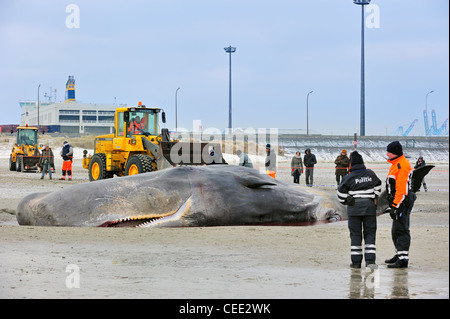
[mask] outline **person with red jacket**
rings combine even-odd
[[[409,260],[409,251],[411,239],[409,227],[410,223],[410,214],[417,196],[412,190],[412,186],[411,179],[413,170],[410,163],[403,154],[402,147],[399,141],[394,141],[386,147],[388,162],[392,164],[387,175],[386,186],[390,208],[390,214],[393,221],[391,233],[396,252],[394,257],[385,261],[388,265],[388,268],[407,268]]]

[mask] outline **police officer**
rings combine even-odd
[[[386,188],[388,195],[388,199],[391,210],[390,215],[393,220],[391,233],[393,242],[397,253],[390,259],[384,260],[388,264],[388,268],[407,268],[409,260],[409,250],[411,239],[409,227],[410,223],[410,214],[417,196],[412,190],[412,186],[411,179],[413,170],[410,163],[404,156],[401,145],[398,141],[394,141],[387,146],[387,152],[388,162],[392,164],[389,170],[386,182]]]
[[[364,238],[365,245],[364,250],[364,257],[367,267],[377,267],[375,262],[376,258],[376,247],[375,243],[377,226],[376,213],[376,201],[381,192],[381,181],[373,171],[366,168],[362,157],[356,150],[350,154],[350,173],[343,177],[342,181],[338,187],[337,194],[339,200],[342,204],[347,205],[348,221],[348,227],[350,232],[351,246],[351,268],[361,268],[363,256],[362,239]]]

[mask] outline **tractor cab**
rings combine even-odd
[[[16,144],[17,146],[24,145],[29,146],[33,146],[37,145],[37,128],[35,127],[27,127],[29,126],[22,127],[18,126],[20,127],[17,127],[17,135]]]

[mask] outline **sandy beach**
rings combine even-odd
[[[378,269],[350,269],[350,241],[346,221],[302,227],[260,227],[254,226],[147,229],[115,229],[56,227],[18,227],[14,214],[18,203],[26,194],[55,190],[79,183],[88,183],[87,171],[81,167],[81,155],[74,161],[74,181],[57,181],[60,176],[61,160],[55,156],[57,170],[53,180],[39,180],[40,174],[11,172],[8,168],[8,156],[0,157],[0,298],[213,298],[266,298],[270,299],[327,298],[384,298],[449,299],[449,163],[429,163],[437,165],[427,177],[428,192],[420,191],[411,218],[412,242],[410,252],[410,266],[406,269],[387,269],[384,259],[394,256],[394,248],[390,236],[391,220],[388,215],[378,216],[377,247]],[[330,162],[319,162],[315,174],[315,186],[335,193],[334,164]],[[289,159],[281,159],[277,178],[291,183]],[[389,166],[388,162],[365,163],[384,181]],[[300,183],[304,185],[304,175]]]

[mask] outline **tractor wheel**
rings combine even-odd
[[[94,154],[91,159],[89,165],[89,179],[90,181],[94,181],[101,180],[107,178],[106,163],[106,155],[102,153],[97,153],[99,154]]]
[[[22,165],[23,163],[22,158],[23,157],[20,156],[16,157],[16,170],[17,172],[21,172],[22,170]]]
[[[137,154],[139,155],[135,155],[131,156],[127,162],[125,169],[125,176],[139,174],[141,173],[150,172],[153,170],[152,161],[152,157],[148,156],[149,155]]]
[[[16,169],[16,164],[12,159],[12,155],[10,155],[9,163],[9,167],[10,171],[15,171]]]

